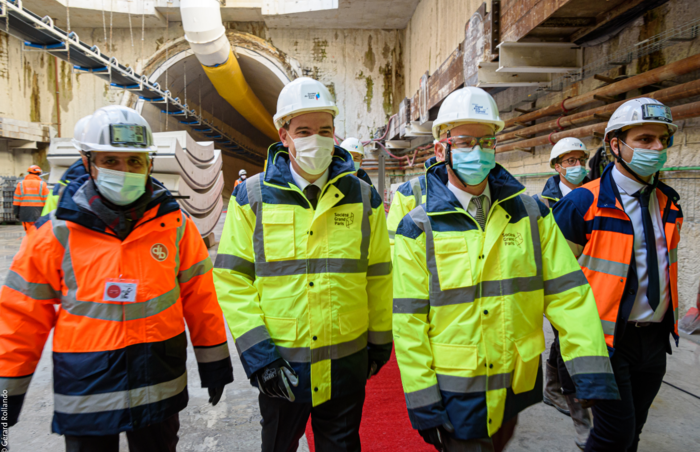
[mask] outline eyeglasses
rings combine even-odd
[[[578,159],[574,158],[570,158],[563,160],[560,161],[560,164],[564,165],[568,167],[575,166],[576,162],[579,162],[581,166],[585,166],[587,162],[587,157],[583,157]]]
[[[483,149],[487,149],[491,150],[495,148],[496,144],[496,136],[490,136],[477,137],[469,136],[458,136],[456,137],[450,137],[439,141],[442,143],[447,143],[456,148],[472,148],[478,145]]]

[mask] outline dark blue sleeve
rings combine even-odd
[[[573,191],[556,203],[552,211],[556,222],[566,239],[570,242],[577,244],[584,247],[588,241],[586,223],[584,218],[586,213],[592,205],[595,199],[592,193],[588,190],[584,188],[580,188]]]

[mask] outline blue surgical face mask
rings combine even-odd
[[[565,168],[566,172],[564,176],[566,180],[574,185],[578,185],[581,183],[588,173],[584,166],[576,166],[574,167]]]
[[[652,175],[659,171],[665,164],[667,160],[667,148],[660,151],[658,151],[640,148],[633,148],[626,143],[622,142],[624,144],[634,151],[632,159],[630,162],[626,162],[630,169],[638,175],[642,177],[647,177]]]
[[[354,162],[355,171],[359,170],[361,165],[361,162]]]
[[[146,174],[123,172],[97,167],[98,173],[95,183],[100,193],[111,202],[119,206],[125,206],[134,202],[145,193],[145,189],[147,176]]]
[[[452,157],[452,168],[464,184],[468,185],[477,185],[484,180],[495,166],[495,150],[484,150],[478,145],[473,148],[469,148],[453,149],[451,153]]]

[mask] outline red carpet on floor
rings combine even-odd
[[[435,452],[435,448],[426,444],[416,430],[412,428],[409,420],[395,354],[393,352],[390,361],[383,367],[378,375],[370,379],[366,388],[366,398],[363,411],[363,417],[360,432],[363,452]],[[310,452],[315,452],[313,433],[310,419],[305,430]]]

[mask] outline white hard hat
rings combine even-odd
[[[71,141],[76,149],[81,150],[87,150],[82,148],[79,140],[81,139],[84,132],[85,127],[88,123],[92,116],[93,115],[88,115],[88,116],[81,118],[76,124],[74,128],[74,133],[73,138]]]
[[[245,169],[241,169],[239,172],[239,176],[243,175],[247,175],[247,171]]]
[[[101,108],[88,118],[79,136],[74,137],[74,145],[84,151],[146,152],[156,152],[151,129],[147,121],[137,112],[130,108],[116,105]]]
[[[605,130],[604,141],[608,141],[613,137],[609,135],[613,132],[621,129],[626,130],[636,125],[649,124],[662,124],[668,127],[668,130],[671,136],[677,131],[678,126],[673,123],[671,109],[657,100],[649,98],[637,98],[628,101],[616,109],[609,121]]]
[[[339,111],[328,90],[322,83],[313,79],[306,77],[301,77],[294,80],[285,86],[280,93],[277,104],[277,112],[273,118],[276,129],[280,129],[293,118],[305,113],[316,112],[328,112],[334,117],[338,115]]]
[[[438,140],[441,134],[463,124],[488,124],[493,125],[495,129],[495,133],[502,131],[506,124],[500,119],[498,108],[496,103],[490,94],[480,88],[468,86],[449,94],[440,107],[436,121],[434,121],[432,130],[435,139]]]
[[[356,138],[351,137],[344,140],[340,145],[340,147],[351,153],[355,153],[359,154],[363,156],[365,155],[363,143],[360,140]]]
[[[560,140],[554,145],[551,151],[550,158],[550,166],[554,169],[555,160],[562,155],[575,151],[581,151],[585,153],[588,158],[589,152],[586,147],[582,141],[576,138],[571,137],[567,137]]]

